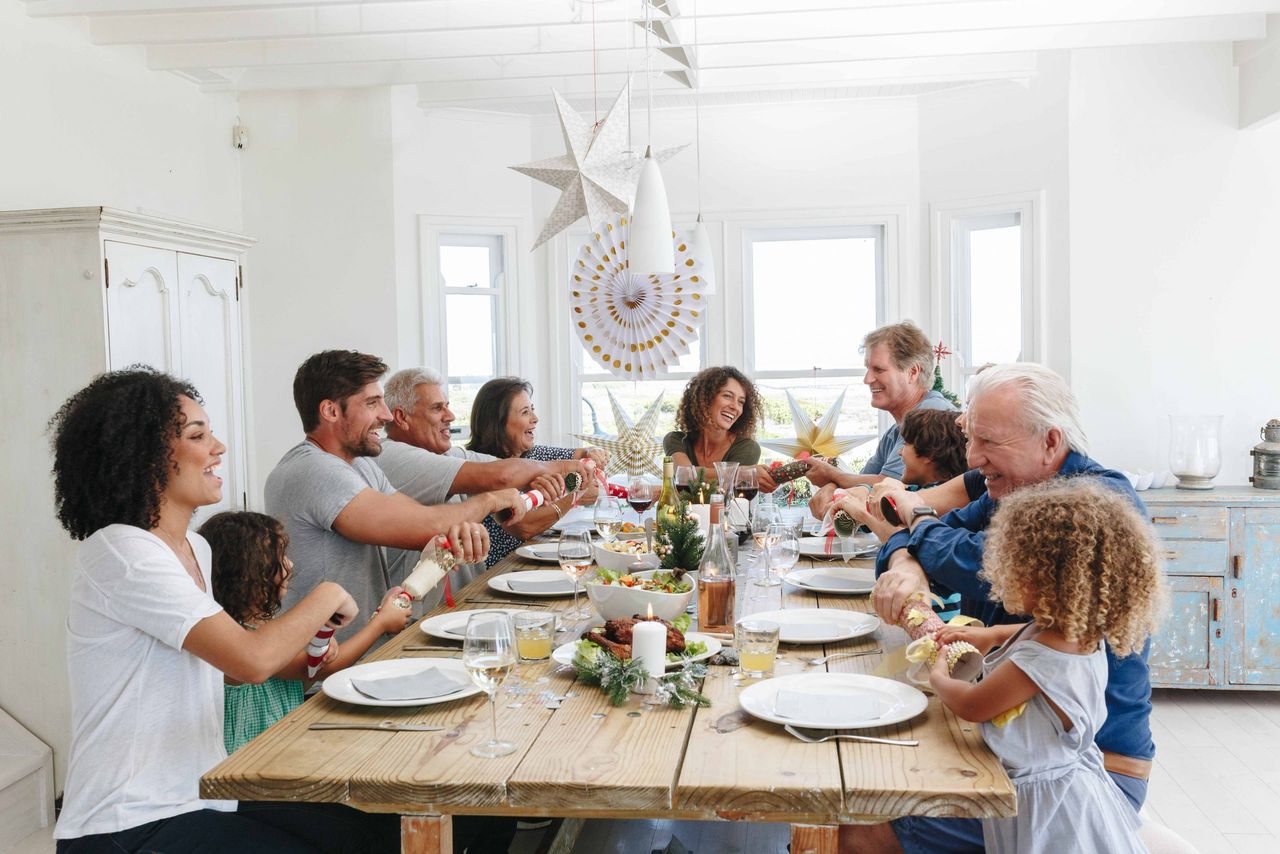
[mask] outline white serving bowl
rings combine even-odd
[[[596,611],[606,620],[619,619],[646,614],[646,606],[652,605],[654,616],[671,622],[686,609],[692,599],[694,579],[691,574],[686,576],[691,588],[683,593],[666,593],[639,589],[616,584],[607,585],[594,580],[586,584],[587,594]],[[633,573],[638,577],[650,577],[655,574],[656,570]]]
[[[645,562],[645,569],[657,569],[659,565],[659,560],[657,556],[651,553],[640,554],[615,551],[606,547],[603,543],[595,542],[594,547],[594,555],[596,563],[602,568],[619,573],[626,573],[630,566],[638,561]],[[615,540],[614,545],[624,545],[630,548],[646,549],[644,541],[620,540]]]

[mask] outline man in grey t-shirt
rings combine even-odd
[[[295,567],[284,606],[291,606],[323,580],[338,581],[352,596],[367,619],[392,585],[384,547],[419,551],[437,535],[447,535],[454,553],[464,562],[481,561],[488,550],[488,535],[480,521],[491,512],[510,508],[517,519],[525,513],[522,499],[514,489],[483,493],[460,503],[427,507],[395,490],[372,459],[382,451],[381,429],[390,419],[379,380],[387,369],[381,359],[352,351],[325,351],[308,358],[297,371],[292,390],[307,439],[287,452],[268,477],[265,488],[266,510],[283,522],[290,539],[289,555]],[[356,629],[351,626],[338,632],[340,642]]]
[[[586,477],[585,468],[580,460],[537,461],[519,458],[501,459],[452,445],[450,426],[456,418],[450,409],[444,377],[429,368],[410,368],[396,372],[386,382],[385,399],[393,420],[387,425],[383,451],[375,460],[394,488],[426,505],[461,501],[468,495],[500,488],[539,489],[550,502],[550,506],[527,514],[521,525],[537,525],[541,516],[549,526],[573,504],[573,495],[565,493],[563,475],[574,472]],[[416,553],[402,550],[390,553],[390,579],[396,584],[412,569],[417,560]],[[452,581],[455,590],[484,571],[483,563],[458,568]],[[434,607],[443,593],[439,588],[422,601],[426,608]]]

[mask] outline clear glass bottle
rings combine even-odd
[[[698,606],[699,626],[703,631],[728,632],[733,631],[735,593],[734,562],[721,521],[723,506],[723,496],[717,493],[712,496],[710,507],[710,522],[698,573]]]

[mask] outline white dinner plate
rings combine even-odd
[[[800,539],[799,550],[802,557],[843,560],[846,556],[842,549],[842,544],[839,538],[831,538],[830,543],[830,552],[827,551],[827,537],[808,537]],[[862,558],[874,556],[879,549],[880,545],[879,541],[873,537],[861,536],[854,536],[848,546],[847,558]]]
[[[880,626],[880,620],[875,615],[832,608],[827,609],[805,608],[790,608],[752,614],[746,619],[771,621],[780,624],[780,642],[798,644],[812,644],[836,642],[871,634]]]
[[[324,680],[321,687],[323,693],[333,699],[356,705],[380,707],[406,707],[430,705],[452,701],[479,693],[481,689],[472,683],[462,661],[457,659],[416,657],[377,661],[354,665],[331,675]],[[433,667],[464,679],[467,683],[455,692],[428,699],[402,700],[377,700],[360,693],[351,684],[351,677],[375,678],[405,675],[429,668]]]
[[[465,637],[465,631],[470,615],[479,613],[500,612],[512,615],[525,612],[523,608],[496,608],[453,611],[428,618],[420,623],[421,630],[428,635],[454,641],[463,641]]]
[[[702,661],[711,657],[722,650],[722,642],[717,638],[697,632],[686,632],[685,636],[686,642],[701,642],[706,644],[706,652],[690,657],[686,660],[694,662]],[[552,654],[552,659],[561,665],[571,665],[577,642],[573,641],[555,648]],[[683,664],[685,659],[676,662],[668,661],[667,668],[672,668]]]
[[[885,726],[909,720],[924,711],[928,703],[927,697],[916,688],[894,680],[860,674],[818,672],[787,675],[757,682],[742,690],[738,699],[742,709],[755,717],[778,724],[821,729],[861,729]],[[815,696],[837,698],[827,709],[833,716],[822,715],[816,710],[807,716],[803,710],[793,710],[780,714],[775,702],[780,692],[792,692]],[[867,714],[868,709],[874,709],[877,713]]]
[[[875,586],[874,570],[864,568],[836,568],[820,567],[816,568],[792,570],[783,577],[787,583],[809,591],[842,595],[862,595],[869,594]]]
[[[522,545],[516,549],[516,554],[523,559],[538,562],[558,564],[558,542],[543,542]]]
[[[490,589],[509,595],[542,598],[561,598],[573,595],[573,582],[565,573],[558,570],[525,570],[491,577],[487,583]],[[563,586],[553,591],[533,591],[512,589],[508,584],[513,577],[523,581],[544,583],[549,582],[561,582]]]

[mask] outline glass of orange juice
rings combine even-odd
[[[738,651],[741,675],[752,678],[768,677],[772,675],[777,653],[780,628],[778,623],[766,620],[748,619],[735,623],[735,645]]]
[[[527,611],[514,614],[516,644],[519,657],[522,662],[538,662],[547,660],[551,656],[553,639],[556,623],[556,614],[551,612]]]

